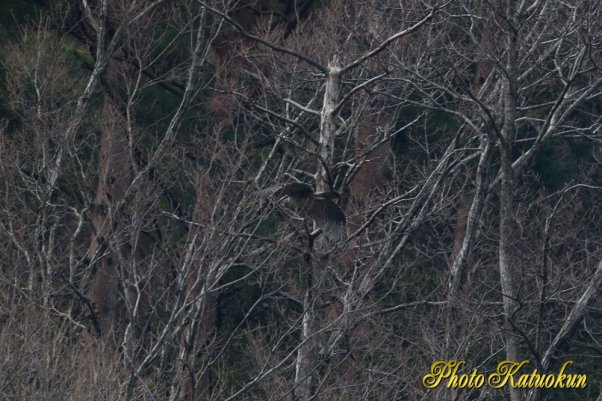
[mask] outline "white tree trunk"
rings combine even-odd
[[[326,241],[319,237],[313,250],[318,250],[317,254],[311,251],[307,265],[306,287],[304,299],[304,308],[302,324],[301,344],[297,354],[294,396],[294,400],[303,401],[310,400],[315,392],[316,384],[314,373],[319,363],[318,355],[320,344],[318,333],[320,329],[321,315],[321,308],[320,289],[324,272],[329,262],[329,256],[320,254],[319,250],[326,246]],[[319,157],[315,178],[316,192],[330,191],[329,183],[334,154],[333,152],[336,127],[336,107],[339,101],[340,85],[340,73],[341,69],[336,58],[329,65],[326,77],[325,90],[321,113],[319,147],[318,153]]]

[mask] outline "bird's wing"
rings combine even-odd
[[[344,212],[332,201],[328,199],[319,199],[314,199],[314,200],[308,212],[308,214],[316,223],[321,229],[328,241],[339,248],[343,248],[347,241],[346,222],[346,218]]]
[[[327,240],[338,248],[344,248],[347,242],[346,219],[344,212],[331,200],[339,197],[338,194],[329,192],[314,194],[313,188],[307,184],[299,183],[292,183],[284,185],[278,185],[263,189],[258,191],[258,195],[264,199],[279,197],[283,195],[287,196],[293,205],[303,210],[306,215],[314,220],[323,233]]]
[[[280,184],[260,190],[256,193],[262,198],[281,197],[283,194],[292,198],[297,198],[305,196],[313,193],[312,187],[306,184],[300,183],[293,183],[289,184]]]
[[[336,192],[323,192],[319,193],[316,193],[315,196],[316,198],[321,199],[326,199],[335,200],[340,198],[340,194]]]
[[[284,186],[280,185],[275,185],[277,186],[267,187],[269,188],[260,189],[257,193],[258,196],[263,199],[266,199],[274,197],[282,188]]]
[[[286,185],[282,186],[282,193],[292,198],[308,196],[314,192],[312,187],[306,184],[302,183],[291,183]]]

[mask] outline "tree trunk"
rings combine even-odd
[[[295,382],[293,396],[295,401],[306,401],[312,399],[316,386],[315,372],[319,365],[318,354],[320,345],[319,336],[321,317],[321,299],[320,295],[323,275],[330,260],[328,254],[320,255],[327,245],[323,238],[318,238],[316,245],[312,250],[312,243],[310,239],[307,262],[306,288],[304,298],[304,308],[302,325],[301,342],[297,355]],[[331,177],[334,153],[334,143],[336,128],[336,116],[335,109],[339,99],[340,87],[340,67],[336,58],[329,64],[321,113],[318,168],[315,176],[316,192],[323,192],[330,191],[328,182],[332,182]]]
[[[122,116],[117,106],[112,103],[116,100],[111,96],[105,96],[105,103],[103,111],[105,116],[104,121],[111,121],[111,124],[105,124],[102,128],[100,143],[99,177],[95,202],[97,206],[93,212],[94,235],[92,251],[94,255],[98,246],[107,254],[99,260],[99,265],[93,280],[90,298],[95,303],[97,319],[100,325],[100,331],[103,336],[109,334],[113,327],[117,314],[117,301],[119,297],[119,264],[122,260],[120,248],[123,242],[119,237],[126,234],[119,217],[120,205],[132,180],[132,163],[130,156],[126,131]],[[119,63],[115,61],[110,61],[104,83],[105,89],[109,90],[118,86],[118,75]]]
[[[503,124],[501,132],[500,155],[501,170],[500,195],[500,214],[499,267],[506,333],[506,355],[508,360],[519,362],[519,343],[518,338],[513,327],[514,315],[518,310],[517,293],[514,281],[514,273],[512,267],[512,248],[511,241],[513,237],[513,198],[512,145],[515,133],[517,84],[516,80],[517,74],[516,70],[517,52],[516,34],[512,29],[508,29],[508,35],[506,52],[507,56],[506,75],[503,91],[504,100],[503,117]],[[518,390],[511,388],[510,392],[512,401],[518,401],[522,399],[521,394]]]

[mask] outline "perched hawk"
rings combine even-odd
[[[273,187],[262,190],[258,193],[263,197],[270,197],[275,196],[279,198],[284,195],[287,197],[287,201],[296,207],[302,210],[305,215],[313,219],[324,235],[329,242],[339,248],[343,248],[346,244],[347,239],[346,226],[346,217],[344,212],[332,201],[340,196],[336,193],[332,192],[315,193],[311,186],[301,183],[292,183]]]

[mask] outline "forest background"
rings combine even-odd
[[[596,0],[452,0],[1,0],[0,7],[0,396],[2,400],[602,400],[602,263],[601,162],[602,4]],[[531,368],[555,373],[568,359],[575,362],[569,372],[587,374],[585,390],[446,389],[424,389],[422,379],[436,360],[467,360],[464,371],[492,372],[501,360],[529,360]],[[277,197],[260,197],[264,189],[296,182],[308,184],[318,192],[339,192],[338,206],[346,213],[347,238],[343,247],[325,239],[319,223]]]

